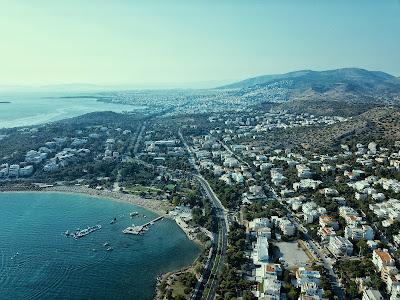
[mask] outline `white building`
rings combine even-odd
[[[323,291],[319,286],[320,282],[321,274],[317,271],[310,270],[303,268],[305,267],[300,267],[296,272],[297,287],[300,288],[302,296],[303,295],[313,297],[313,296],[318,297],[322,297]]]
[[[19,175],[20,166],[17,164],[13,164],[9,166],[9,171],[8,173],[9,177],[18,177]]]
[[[280,292],[282,283],[276,278],[267,277],[263,279],[263,289],[260,295],[259,299],[278,300],[280,300]]]
[[[353,252],[353,244],[346,238],[338,236],[331,236],[329,240],[329,249],[331,252],[337,256],[351,256]]]
[[[310,179],[303,179],[298,182],[293,183],[293,189],[296,191],[307,190],[311,189],[313,190],[317,189],[322,182],[322,181]]]
[[[355,240],[357,241],[362,239],[369,240],[373,240],[374,236],[374,232],[370,225],[353,226],[349,225],[345,227],[345,237],[349,239]]]
[[[30,166],[26,166],[22,168],[20,168],[19,173],[20,176],[23,177],[28,177],[32,175],[34,170],[32,165],[28,165]]]
[[[261,236],[257,238],[257,247],[256,245],[257,253],[257,258],[258,262],[268,262],[269,258],[269,254],[268,249],[269,246],[267,237],[266,237]]]
[[[373,252],[372,261],[379,271],[382,271],[383,268],[387,266],[394,266],[395,262],[394,260],[388,252],[388,250],[386,249],[375,249]]]
[[[379,290],[366,289],[363,294],[362,299],[363,300],[382,300],[384,299]]]
[[[283,234],[287,236],[292,236],[294,235],[296,230],[294,225],[293,225],[291,221],[285,218],[286,219],[281,219],[281,221],[279,223],[279,227]]]

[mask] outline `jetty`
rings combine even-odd
[[[132,226],[128,227],[122,231],[125,234],[130,234],[139,235],[143,233],[148,230],[150,226],[154,224],[154,223],[163,219],[163,218],[164,217],[160,216],[151,221],[148,222],[142,225],[136,226]]]

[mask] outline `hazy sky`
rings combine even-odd
[[[361,67],[400,75],[400,0],[394,0],[345,0],[341,1],[315,0],[272,1],[228,0],[224,1],[164,0],[157,1],[111,0],[7,0],[0,0],[0,85],[37,85],[75,83],[88,83],[114,85],[130,84],[138,86],[232,81],[257,75],[286,72],[301,69],[327,69],[343,67]]]

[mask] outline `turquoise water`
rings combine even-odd
[[[133,222],[138,225],[147,222],[157,215],[134,205],[80,195],[50,193],[0,193],[0,299],[133,299],[141,300],[152,299],[157,275],[181,268],[192,263],[199,251],[196,245],[187,239],[185,235],[173,221],[165,219],[156,223],[142,236],[124,235],[121,231]],[[84,228],[100,223],[103,228],[77,240],[66,237],[63,233],[68,229]],[[145,214],[147,218],[141,216],[131,219],[128,214],[133,211],[138,211],[141,215]],[[107,252],[102,244],[109,243],[115,250]],[[110,221],[115,215],[118,221],[111,226]]]
[[[36,125],[81,115],[86,113],[98,111],[110,111],[119,112],[137,110],[135,106],[99,102],[95,99],[81,98],[58,98],[61,96],[73,96],[81,93],[68,93],[64,92],[54,93],[56,92],[48,93],[29,92],[12,93],[0,92],[0,101],[8,101],[12,103],[0,103],[0,128],[8,128],[12,127]]]

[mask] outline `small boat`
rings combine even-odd
[[[113,249],[111,246],[109,247],[107,247],[106,251],[112,251]]]
[[[130,215],[130,217],[133,217],[139,215],[139,213],[135,211],[136,212],[131,212]]]
[[[64,236],[69,236],[70,234],[69,230],[68,230],[67,231],[66,230],[64,234],[66,235]]]
[[[106,242],[102,245],[105,247],[109,246],[109,244],[110,243]]]
[[[116,221],[117,220],[115,216],[113,220],[111,220],[110,224],[114,224]]]
[[[102,227],[102,226],[98,224],[98,225],[93,226],[82,230],[77,231],[74,233],[70,234],[72,237],[76,239],[81,238],[93,232],[101,229]]]

